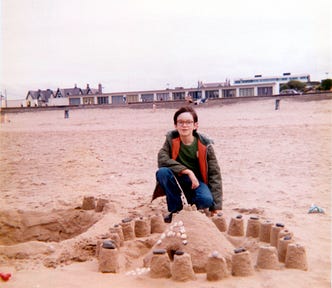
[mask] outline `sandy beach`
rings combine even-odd
[[[246,222],[252,215],[277,223],[284,223],[294,236],[294,240],[305,247],[308,266],[308,270],[290,269],[281,264],[280,269],[260,269],[256,267],[253,275],[246,277],[229,276],[217,282],[208,281],[205,273],[196,273],[196,279],[181,283],[167,278],[157,279],[151,278],[148,273],[140,275],[128,275],[130,271],[143,267],[143,260],[150,251],[160,235],[155,233],[149,236],[126,241],[120,249],[120,269],[118,273],[102,273],[98,271],[98,260],[95,256],[96,241],[109,232],[109,228],[129,217],[150,216],[156,213],[166,213],[166,204],[164,196],[150,203],[155,183],[155,174],[157,167],[157,154],[165,139],[166,132],[174,128],[172,120],[175,109],[84,109],[70,110],[70,117],[65,120],[63,110],[9,113],[0,128],[0,272],[13,274],[7,283],[0,280],[1,287],[159,287],[198,287],[202,288],[223,287],[290,287],[331,287],[331,217],[332,141],[332,99],[316,101],[304,101],[288,98],[281,101],[279,110],[275,110],[274,99],[256,101],[207,107],[203,105],[195,106],[199,119],[199,130],[214,140],[214,147],[222,172],[224,196],[223,211],[228,223],[232,217],[242,214]],[[109,201],[103,211],[81,210],[84,196],[92,196]],[[325,213],[308,213],[312,204],[321,207]],[[251,252],[254,265],[258,245],[257,240]],[[242,244],[253,240],[240,236],[235,242]],[[200,232],[204,238],[203,227],[196,227]],[[46,227],[50,222],[53,226]]]

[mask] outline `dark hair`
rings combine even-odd
[[[198,122],[198,117],[196,112],[192,107],[188,106],[183,106],[185,107],[182,107],[175,112],[173,119],[175,126],[177,123],[177,119],[180,114],[188,112],[193,116],[194,123]]]

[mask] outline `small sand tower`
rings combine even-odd
[[[109,232],[112,233],[117,233],[119,235],[120,241],[120,246],[123,246],[124,242],[124,237],[123,233],[122,226],[118,224],[114,224],[114,226],[109,229]]]
[[[227,230],[227,226],[226,219],[223,214],[224,213],[220,212],[218,213],[214,216],[212,218],[213,223],[216,225],[220,232],[226,232]]]
[[[294,242],[294,241],[291,236],[287,236],[280,238],[278,244],[278,257],[279,261],[284,263],[286,258],[287,249],[288,245]]]
[[[183,282],[191,280],[196,280],[196,277],[195,273],[193,269],[192,262],[190,254],[186,253],[182,251],[176,251],[174,255],[174,260],[171,266],[171,270],[172,278],[175,281],[179,281]]]
[[[119,256],[119,252],[115,245],[113,241],[109,240],[105,240],[101,245],[99,253],[99,271],[105,273],[117,273],[119,270],[119,264],[118,260]]]
[[[135,220],[134,229],[136,238],[137,237],[148,237],[151,233],[151,223],[149,218],[143,217],[139,217],[139,218]]]
[[[308,267],[306,255],[306,251],[304,246],[299,244],[293,243],[292,243],[287,246],[286,258],[285,261],[285,266],[286,268],[290,268],[304,270],[308,270]]]
[[[280,223],[277,223],[271,227],[270,241],[270,245],[276,247],[277,247],[278,243],[278,241],[280,237],[279,235],[280,231],[284,229],[284,224]]]
[[[264,269],[269,269],[276,270],[280,269],[280,265],[278,260],[278,256],[276,247],[272,246],[266,246],[262,245],[264,246],[260,246],[258,253],[256,266],[259,268]]]
[[[239,215],[234,218],[231,219],[228,229],[228,235],[233,236],[244,236],[244,223],[242,215]]]
[[[163,218],[162,214],[157,214],[151,217],[151,233],[161,233],[166,229],[166,225]]]
[[[221,256],[219,254],[217,251],[213,251],[209,257],[207,263],[206,267],[207,279],[209,281],[217,281],[227,277],[228,274],[227,269],[227,264],[225,259]]]
[[[259,236],[259,240],[262,242],[270,243],[271,227],[272,229],[273,223],[271,221],[267,220],[266,220],[262,222],[260,226]]]
[[[248,220],[247,224],[246,237],[250,237],[257,238],[259,237],[260,226],[260,224],[261,226],[259,217],[253,216],[251,216]]]
[[[124,241],[133,240],[135,238],[135,234],[134,225],[135,225],[131,218],[124,218],[121,223],[124,239]]]
[[[151,259],[150,270],[150,276],[153,278],[170,278],[171,276],[170,259],[165,249],[156,249],[153,251],[153,255]]]
[[[83,198],[82,209],[85,210],[94,210],[96,207],[95,199],[94,196],[86,196]]]
[[[245,251],[247,250],[243,248],[236,248],[238,249],[234,249],[234,252],[232,258],[232,275],[235,276],[249,276],[254,274],[254,269],[249,251]]]

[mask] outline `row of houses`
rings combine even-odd
[[[79,88],[75,87],[73,88],[63,89],[65,93],[54,92],[47,90],[29,91],[26,98],[26,106],[48,106],[71,105],[79,105],[110,104],[117,105],[129,103],[140,102],[166,101],[177,100],[184,100],[188,99],[195,101],[202,99],[225,98],[251,96],[265,96],[277,94],[277,88],[274,82],[268,85],[264,84],[248,85],[228,85],[224,83],[201,83],[195,88],[191,88],[177,87],[170,89],[142,91],[116,92],[109,93],[95,92],[86,93],[78,92]],[[77,90],[76,92],[67,92],[70,91],[74,91]]]
[[[281,76],[265,77],[256,74],[253,78],[235,79],[232,84],[228,79],[224,82],[206,83],[199,81],[196,87],[192,88],[177,87],[158,90],[136,91],[119,92],[103,93],[101,84],[98,85],[98,88],[90,88],[89,84],[83,89],[76,86],[75,84],[73,88],[58,88],[55,92],[50,89],[42,90],[28,91],[26,98],[21,104],[21,106],[50,106],[83,105],[100,105],[105,104],[122,105],[130,103],[141,102],[167,101],[178,100],[190,100],[194,101],[221,98],[245,97],[256,96],[268,96],[280,94],[280,85],[289,81],[294,80],[305,82],[310,82],[310,75],[305,74],[295,75],[289,73],[285,73]]]
[[[58,88],[55,92],[50,89],[42,90],[41,89],[35,90],[29,90],[25,99],[25,103],[22,103],[22,106],[28,106],[26,107],[35,106],[46,106],[65,105],[69,105],[69,98],[73,96],[78,97],[76,96],[88,97],[92,95],[102,95],[102,86],[100,83],[97,88],[90,88],[89,84],[87,84],[86,88],[80,88],[76,85],[72,88]]]

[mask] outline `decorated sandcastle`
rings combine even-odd
[[[172,222],[168,224],[164,223],[162,214],[158,214],[148,217],[127,218],[110,228],[110,234],[108,238],[98,242],[97,247],[97,255],[99,266],[99,271],[105,273],[109,272],[116,273],[122,271],[129,276],[137,276],[144,275],[154,278],[170,278],[175,281],[196,280],[196,273],[206,273],[207,281],[215,281],[232,276],[250,276],[262,269],[271,269],[278,270],[284,268],[290,268],[304,270],[308,270],[305,247],[295,241],[293,234],[281,223],[273,223],[272,221],[262,220],[257,216],[252,216],[247,220],[240,214],[227,221],[223,212],[208,218],[203,211],[198,211],[193,207],[187,207],[173,216]],[[123,244],[138,238],[153,240],[152,248],[144,256],[142,265],[133,270],[125,271],[125,267],[121,267],[119,259]]]
[[[7,230],[5,239],[9,245],[0,245],[0,252],[7,261],[15,261],[29,263],[32,258],[39,261],[41,265],[51,268],[72,263],[92,260],[96,261],[97,269],[102,273],[117,273],[132,277],[168,278],[174,281],[195,281],[199,273],[205,273],[207,281],[218,281],[228,277],[245,277],[258,273],[262,269],[291,269],[308,270],[305,247],[298,242],[292,232],[282,223],[274,222],[270,219],[260,218],[260,211],[241,211],[236,215],[231,217],[221,212],[213,216],[207,215],[206,211],[197,211],[194,206],[185,206],[183,210],[173,215],[171,223],[165,223],[161,208],[145,207],[142,211],[135,209],[126,218],[114,220],[114,205],[106,199],[96,199],[92,197],[84,197],[82,205],[67,211],[55,211],[46,216],[30,214],[28,222],[12,217],[17,223],[22,225],[18,231]],[[32,241],[32,236],[38,231],[38,236],[51,241]],[[81,227],[85,220],[90,219],[82,233],[78,235],[77,227]],[[26,241],[13,243],[15,235],[22,239],[25,235]],[[61,235],[55,229],[58,225],[61,229]],[[69,238],[71,232],[75,237]],[[60,236],[67,237],[62,240]]]

